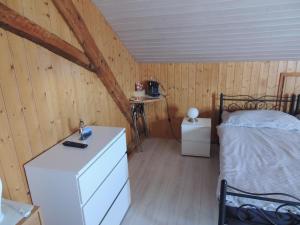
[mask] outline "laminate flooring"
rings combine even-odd
[[[218,149],[217,145],[212,145],[212,158],[208,158],[181,156],[181,144],[174,140],[168,139],[149,138],[144,140],[142,145],[143,151],[134,153],[129,158],[129,169],[131,186],[132,202],[131,206],[124,219],[122,225],[217,225],[218,205],[216,197],[217,180],[219,171],[218,153]]]

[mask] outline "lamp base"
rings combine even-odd
[[[198,119],[196,118],[189,118],[188,121],[192,123],[198,122]]]

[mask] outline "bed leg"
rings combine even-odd
[[[225,206],[226,201],[227,185],[227,184],[226,180],[222,180],[221,183],[220,197],[219,204],[219,214],[218,225],[223,225],[225,224],[226,212],[226,204]]]
[[[291,98],[291,102],[289,112],[290,115],[296,115],[295,103],[296,101],[296,95],[293,94]],[[298,98],[297,100],[299,100]]]

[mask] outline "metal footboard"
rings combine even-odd
[[[231,186],[227,184],[226,180],[222,180],[221,183],[219,205],[219,216],[218,225],[245,224],[246,225],[252,224],[256,224],[254,218],[257,216],[262,223],[259,224],[274,225],[300,225],[300,199],[294,196],[288,194],[282,193],[252,193],[241,190]],[[245,204],[233,209],[236,213],[235,219],[233,220],[228,213],[229,206],[226,205],[226,196],[236,196],[241,198],[245,198],[271,202],[276,204],[276,210],[273,212],[267,211],[259,207],[252,204]],[[271,196],[283,196],[287,197],[291,199],[291,201],[274,198]],[[290,209],[292,208],[295,210],[287,210],[284,212],[281,211],[284,209]],[[234,223],[229,221],[239,221]]]

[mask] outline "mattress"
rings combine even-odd
[[[300,131],[292,131],[270,128],[256,128],[229,126],[221,126],[218,127],[218,133],[220,141],[220,172],[219,183],[217,193],[220,193],[220,181],[225,178],[229,185],[253,193],[266,193],[275,192],[286,193],[300,198]],[[268,202],[242,198],[231,196],[227,196],[227,205],[237,207],[243,204],[253,204],[266,210],[272,210],[276,209],[276,204]],[[278,199],[289,200],[294,200],[288,197],[278,196],[271,196]]]

